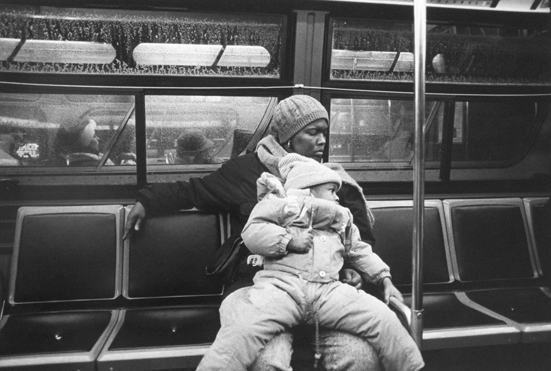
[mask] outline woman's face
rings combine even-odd
[[[320,162],[322,158],[326,142],[326,133],[328,129],[328,124],[325,119],[319,119],[314,121],[305,127],[300,131],[290,140],[290,144],[288,148],[288,152],[293,152]]]

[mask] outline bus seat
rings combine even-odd
[[[476,200],[448,200],[444,201],[451,247],[453,252],[452,261],[456,269],[457,279],[463,282],[497,281],[504,280],[524,280],[537,277],[532,262],[533,258],[526,227],[526,220],[521,199],[478,199]]]
[[[399,286],[412,284],[412,266],[411,262],[413,229],[413,201],[369,201],[368,204],[375,217],[374,235],[376,240],[374,251],[390,266],[393,283]],[[426,200],[425,205],[423,282],[435,284],[453,283],[453,276],[451,272],[451,265],[447,251],[447,239],[444,224],[442,205],[439,200]]]
[[[113,367],[140,371],[155,364],[157,369],[171,367],[196,367],[205,352],[213,341],[220,326],[218,310],[224,287],[211,281],[204,270],[211,257],[225,239],[228,228],[226,218],[219,214],[191,210],[168,215],[150,217],[140,232],[135,234],[125,244],[123,284],[123,295],[129,302],[128,308],[124,309],[117,325],[98,358],[98,370],[109,370]]]
[[[33,370],[48,369],[54,363],[57,370],[79,369],[84,370],[94,370],[96,357],[116,322],[117,310],[104,309],[97,303],[113,300],[121,295],[122,243],[122,205],[99,206],[90,206],[22,207],[18,211],[13,255],[10,275],[8,304],[0,324],[0,369],[11,368]]]
[[[512,321],[518,324],[522,332],[521,339],[522,343],[543,342],[547,342],[551,341],[551,292],[548,288],[540,287],[514,287],[510,288],[486,289],[469,291],[465,293],[467,299],[502,316],[508,322]]]
[[[464,304],[461,297],[453,290],[454,278],[442,203],[440,200],[426,200],[424,217],[423,274],[423,350],[464,347],[476,344],[506,344],[520,341],[520,331],[503,321],[483,313]],[[376,240],[374,250],[390,267],[394,283],[403,290],[411,290],[412,280],[413,202],[408,200],[395,201],[368,201],[375,217],[374,233]],[[404,298],[407,305],[411,307],[411,294],[405,293]]]
[[[450,243],[453,252],[452,261],[456,268],[457,279],[477,286],[471,289],[465,290],[463,300],[472,307],[501,319],[521,330],[521,342],[547,341],[551,339],[551,297],[547,288],[537,287],[541,283],[538,279],[536,259],[528,232],[528,222],[522,200],[517,198],[499,199],[445,200],[444,205],[447,225],[450,236]]]
[[[225,240],[226,218],[220,214],[192,210],[180,212],[176,214],[163,215],[149,218],[140,232],[133,235],[131,240],[125,242],[123,295],[130,300],[144,298],[180,297],[200,295],[221,295],[224,288],[211,280],[205,273],[205,268],[215,252]]]
[[[0,323],[0,369],[35,370],[51,370],[54,364],[56,370],[95,370],[95,360],[108,336],[115,324],[118,312],[114,310],[76,310],[74,311],[48,311],[5,315]]]

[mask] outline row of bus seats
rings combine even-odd
[[[123,221],[128,209],[121,205],[103,206],[29,207],[19,208],[7,301],[0,322],[0,369],[37,370],[45,369],[68,370],[148,370],[194,368],[214,338],[219,326],[218,309],[224,288],[209,279],[204,272],[206,264],[228,234],[229,226],[226,216],[193,210],[149,218],[141,232],[130,241],[122,242]],[[547,198],[508,199],[427,200],[425,210],[423,285],[424,325],[423,350],[551,341],[551,293],[548,280],[551,275],[550,240],[545,236],[549,221],[542,210]],[[391,267],[394,283],[406,293],[411,290],[412,201],[371,201],[370,205],[375,215],[376,251]]]
[[[103,206],[23,207],[18,211],[7,304],[0,323],[0,369],[22,369],[33,370],[50,369],[54,363],[56,370],[132,370],[195,367],[219,329],[218,309],[223,287],[208,280],[203,271],[212,254],[225,238],[227,227],[224,216],[196,211],[185,212],[148,219],[144,231],[128,242],[121,243],[125,208],[120,205]]]
[[[551,242],[546,234],[551,220],[544,212],[543,208],[547,198],[506,199],[426,200],[424,231],[423,266],[423,315],[424,319],[423,350],[459,347],[551,341],[551,292],[549,288],[551,273],[549,254]],[[395,284],[408,287],[412,281],[411,255],[412,225],[412,202],[370,202],[376,218],[375,235],[377,242],[374,250],[390,265]],[[406,294],[407,303],[412,299]]]

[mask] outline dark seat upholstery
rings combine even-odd
[[[467,297],[473,301],[505,317],[523,325],[523,335],[522,339],[524,342],[541,341],[551,341],[551,298],[549,290],[536,287],[524,287],[522,288],[517,288],[471,291],[466,293]]]
[[[184,345],[209,344],[213,342],[220,325],[218,311],[218,306],[166,307],[126,310],[124,314],[124,325],[109,346],[109,350],[117,350],[138,348],[179,346]]]
[[[464,294],[456,292],[434,292],[424,293],[423,300],[423,350],[442,349],[477,346],[518,343],[520,339],[520,331],[504,321],[467,305],[464,299]],[[405,299],[406,304],[411,306],[411,296],[406,294]]]
[[[450,214],[453,231],[453,244],[457,263],[458,279],[465,282],[470,281],[533,278],[535,274],[532,265],[528,240],[521,205],[505,203],[478,204],[458,203],[450,202]]]
[[[34,354],[41,354],[46,355],[56,353],[77,352],[88,353],[92,350],[112,319],[112,310],[86,312],[82,311],[49,312],[26,314],[17,314],[9,315],[0,333],[0,352],[3,357],[29,354],[29,350]]]
[[[149,218],[142,231],[134,235],[132,240],[125,248],[125,278],[124,295],[130,299],[171,297],[199,295],[221,295],[222,287],[207,277],[205,273],[205,268],[216,250],[224,240],[223,231],[223,219],[221,215],[195,211],[185,211],[180,213]]]
[[[110,206],[62,207],[44,207],[22,208],[18,212],[10,281],[8,306],[0,324],[0,369],[17,366],[27,370],[51,369],[54,363],[57,370],[73,369],[94,370],[96,358],[116,322],[117,310],[100,309],[106,301],[115,299],[121,292],[122,250],[121,246],[123,206]]]
[[[423,262],[423,300],[424,326],[422,350],[472,346],[476,343],[483,344],[506,344],[520,341],[520,331],[501,320],[466,305],[461,295],[453,291],[453,277],[442,203],[438,200],[427,200],[425,204]],[[403,291],[411,289],[412,279],[412,265],[413,201],[381,201],[369,203],[376,220],[374,231],[377,242],[373,250],[390,266],[394,284],[401,286]],[[407,305],[411,307],[411,297],[407,292],[404,296]]]
[[[117,264],[117,235],[116,214],[77,213],[30,214],[23,218],[19,246],[17,253],[18,264],[14,267],[16,274],[13,302],[17,303],[82,300],[91,299],[113,299],[115,295]]]
[[[413,230],[413,207],[411,201],[389,201],[385,202],[370,203],[376,222],[374,229],[374,233],[376,240],[374,250],[391,268],[392,278],[395,285],[412,285],[412,266],[411,262]],[[449,260],[446,256],[447,239],[443,225],[442,205],[440,201],[427,201],[425,211],[424,236],[424,250],[423,279],[424,283],[451,283],[453,279],[449,265]]]
[[[195,367],[213,341],[220,326],[218,310],[224,288],[211,280],[205,273],[205,268],[214,253],[225,239],[225,219],[220,215],[193,210],[149,218],[142,229],[125,247],[125,265],[123,294],[132,304],[123,311],[116,327],[98,358],[97,366],[99,370],[109,370],[113,367],[126,370],[138,370]],[[170,305],[158,306],[159,300],[164,300]]]
[[[195,368],[214,339],[220,327],[218,305],[212,306],[185,306],[130,309],[122,311],[118,326],[114,330],[115,336],[111,336],[104,350],[99,356],[97,366],[99,370],[149,370]]]
[[[451,232],[452,251],[454,251],[457,279],[479,285],[482,289],[470,289],[465,292],[467,303],[478,308],[483,307],[486,313],[496,315],[522,331],[521,341],[526,342],[551,340],[551,299],[546,290],[535,286],[539,284],[535,256],[528,233],[528,225],[522,200],[518,199],[498,199],[482,200],[449,200],[444,202],[448,219],[448,228]]]

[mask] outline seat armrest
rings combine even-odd
[[[405,328],[411,333],[411,309],[406,305],[400,301],[395,297],[390,297],[389,303],[389,307],[396,313],[400,321]]]

